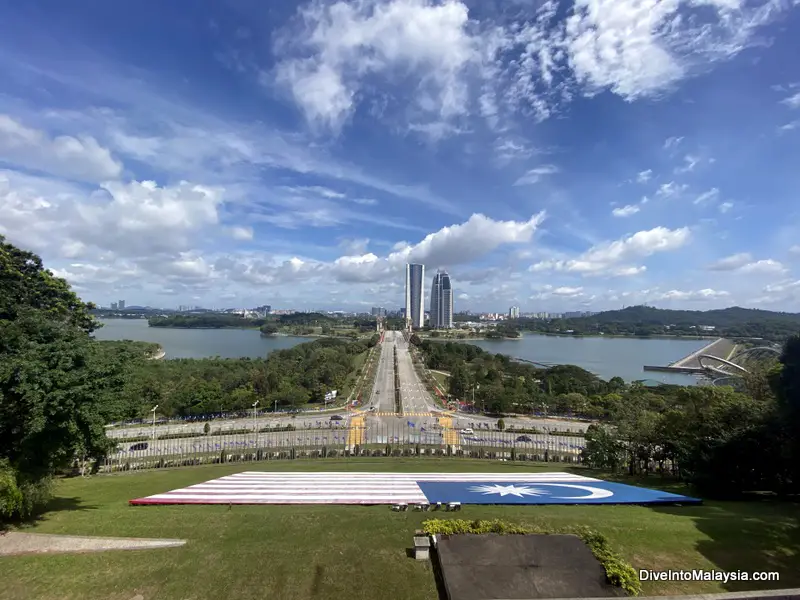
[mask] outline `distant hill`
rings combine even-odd
[[[601,312],[590,317],[581,318],[600,323],[622,323],[664,325],[685,325],[727,327],[749,323],[763,323],[768,322],[800,324],[800,314],[734,307],[704,311],[679,310],[661,309],[644,306],[634,306],[619,310]]]
[[[680,336],[716,335],[733,338],[757,338],[774,342],[781,342],[791,336],[800,334],[800,314],[735,307],[705,311],[659,309],[645,306],[633,306],[621,310],[607,311],[590,316],[546,321],[542,320],[522,319],[517,322],[520,328],[537,332],[579,335],[619,335],[644,337],[661,335]]]

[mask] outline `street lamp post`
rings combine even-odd
[[[545,462],[549,462],[549,429],[547,426],[547,402],[542,402],[541,406],[543,410],[544,416],[545,445]]]
[[[155,426],[155,419],[156,411],[159,406],[160,405],[156,405],[150,410],[153,414],[152,421],[152,439],[154,440],[156,439]]]
[[[258,399],[253,403],[252,408],[253,406],[253,411],[254,427],[256,435],[256,447],[258,447],[258,433],[259,433],[257,421],[257,407],[259,403]]]

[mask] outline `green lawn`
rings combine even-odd
[[[394,513],[386,507],[307,506],[153,506],[131,507],[128,499],[161,492],[244,470],[288,470],[483,471],[559,470],[557,466],[436,458],[383,459],[375,458],[232,464],[79,478],[61,481],[51,509],[26,531],[86,535],[186,538],[187,546],[169,549],[4,558],[0,570],[0,598],[96,598],[128,600],[138,593],[146,598],[175,599],[223,598],[248,599],[433,599],[438,596],[430,565],[406,557],[414,530],[432,513]],[[616,550],[638,568],[673,569],[778,570],[782,581],[765,585],[786,588],[800,586],[800,506],[786,503],[709,502],[699,507],[575,506],[464,507],[459,518],[500,518],[551,529],[585,524],[606,534]],[[644,594],[666,594],[726,591],[717,583],[644,583]],[[730,584],[728,590],[752,589],[756,584]]]
[[[449,376],[439,372],[431,371],[431,374],[436,381],[443,390],[447,390],[449,386]]]

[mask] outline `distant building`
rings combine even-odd
[[[111,308],[111,310],[116,310],[118,309],[118,305],[116,302],[112,302],[110,306]]]
[[[120,309],[121,310],[125,308],[125,300],[119,300],[118,303],[118,309]]]
[[[431,289],[430,322],[431,327],[437,329],[448,329],[453,327],[453,293],[451,281],[448,273],[444,271],[438,272],[434,275]]]
[[[371,311],[371,315],[375,317],[385,317],[386,315],[386,309],[383,307],[372,307]]]
[[[520,308],[517,306],[513,306],[509,308],[508,318],[511,319],[519,319],[520,313]]]
[[[424,265],[420,264],[406,264],[406,271],[405,294],[405,314],[408,327],[415,328],[422,328],[424,324]]]

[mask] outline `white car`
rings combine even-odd
[[[465,428],[461,430],[461,433],[465,435],[473,435],[474,433],[474,432],[472,428]]]

